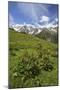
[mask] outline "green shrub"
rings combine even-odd
[[[53,69],[53,65],[51,64],[45,64],[43,67],[44,70],[47,71],[52,71]]]
[[[12,51],[9,53],[13,56],[16,56],[16,53]]]
[[[40,61],[40,65],[41,69],[44,69],[46,71],[52,71],[53,69],[53,65],[51,59],[52,59],[50,53],[49,49],[43,48],[42,49],[42,45],[38,44],[38,48],[39,47],[37,50],[38,54],[38,57]]]
[[[39,76],[37,75],[41,74],[41,70],[39,66],[36,62],[36,57],[34,57],[32,53],[32,55],[27,54],[29,53],[27,52],[26,51],[19,61],[16,68],[15,73],[14,71],[15,76],[20,77],[22,76],[23,80],[25,81],[30,78],[35,78],[35,76]]]

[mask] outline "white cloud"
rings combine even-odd
[[[55,18],[53,21],[49,22],[50,18],[46,16],[42,16],[40,20],[40,23],[42,23],[42,27],[47,27],[48,28],[53,27],[53,28],[58,26],[58,22],[57,24],[58,20],[58,18]]]
[[[51,23],[45,25],[41,25],[38,27],[43,28],[48,28],[53,27],[53,28],[58,26],[58,24],[54,25]]]
[[[55,18],[54,20],[49,23],[48,23],[47,27],[57,27],[58,25],[57,21],[58,23],[58,18]]]
[[[55,21],[53,21],[44,26],[48,28],[53,27],[53,28],[58,26],[58,24],[56,23],[54,24]]]
[[[55,21],[58,22],[58,18],[55,18]]]
[[[48,24],[46,27],[48,28],[53,27],[53,28],[58,26],[58,24],[53,25],[52,23]]]
[[[58,22],[57,24],[58,20],[58,18],[55,18],[53,21],[49,22],[47,21],[49,21],[49,17],[45,16],[42,16],[41,23],[43,23],[41,26],[40,24],[39,27],[44,28],[44,27],[48,28],[53,27],[53,28],[58,26]],[[42,22],[46,22],[44,23]]]
[[[42,16],[40,21],[41,23],[44,22],[48,22],[49,21],[49,17],[45,16]]]
[[[12,17],[11,13],[9,13],[9,26],[14,25],[15,24],[13,16]]]

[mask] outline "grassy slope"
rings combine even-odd
[[[37,35],[36,36],[42,39],[53,42],[53,43],[57,43],[58,41],[58,33],[53,31],[49,31],[45,29],[46,30],[44,30],[40,33]]]
[[[9,84],[10,88],[13,88],[22,87],[21,82],[23,84],[25,85],[23,87],[27,87],[34,86],[33,83],[34,83],[34,79],[30,79],[26,80],[25,84],[22,82],[21,81],[19,77],[15,78],[13,76],[14,72],[14,68],[15,69],[17,64],[18,64],[20,56],[22,56],[25,51],[27,50],[29,54],[32,54],[32,52],[36,55],[38,54],[36,52],[38,51],[36,49],[40,43],[42,45],[43,49],[45,49],[49,50],[49,54],[51,55],[51,61],[53,61],[54,65],[53,63],[54,67],[53,71],[50,72],[42,71],[43,73],[40,75],[38,75],[38,79],[40,79],[41,86],[53,85],[57,85],[57,77],[58,79],[57,72],[57,56],[55,56],[57,51],[57,45],[55,44],[53,44],[44,40],[38,38],[34,36],[29,35],[20,33],[13,31],[9,31]],[[41,51],[44,52],[46,51]]]

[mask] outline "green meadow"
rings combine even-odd
[[[13,30],[9,30],[9,62],[8,60],[9,64],[8,62],[9,66],[9,88],[22,88],[35,87],[50,86],[54,86],[58,85],[58,45],[55,43],[50,42],[46,40],[41,39],[43,38],[40,39],[40,38],[36,36],[23,33],[20,33]]]

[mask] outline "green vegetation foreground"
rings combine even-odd
[[[20,33],[10,30],[9,31],[9,88],[17,88],[32,87],[47,86],[58,85],[58,51],[57,44],[54,44],[50,42],[46,41],[42,39],[39,39],[38,37],[26,34]]]

